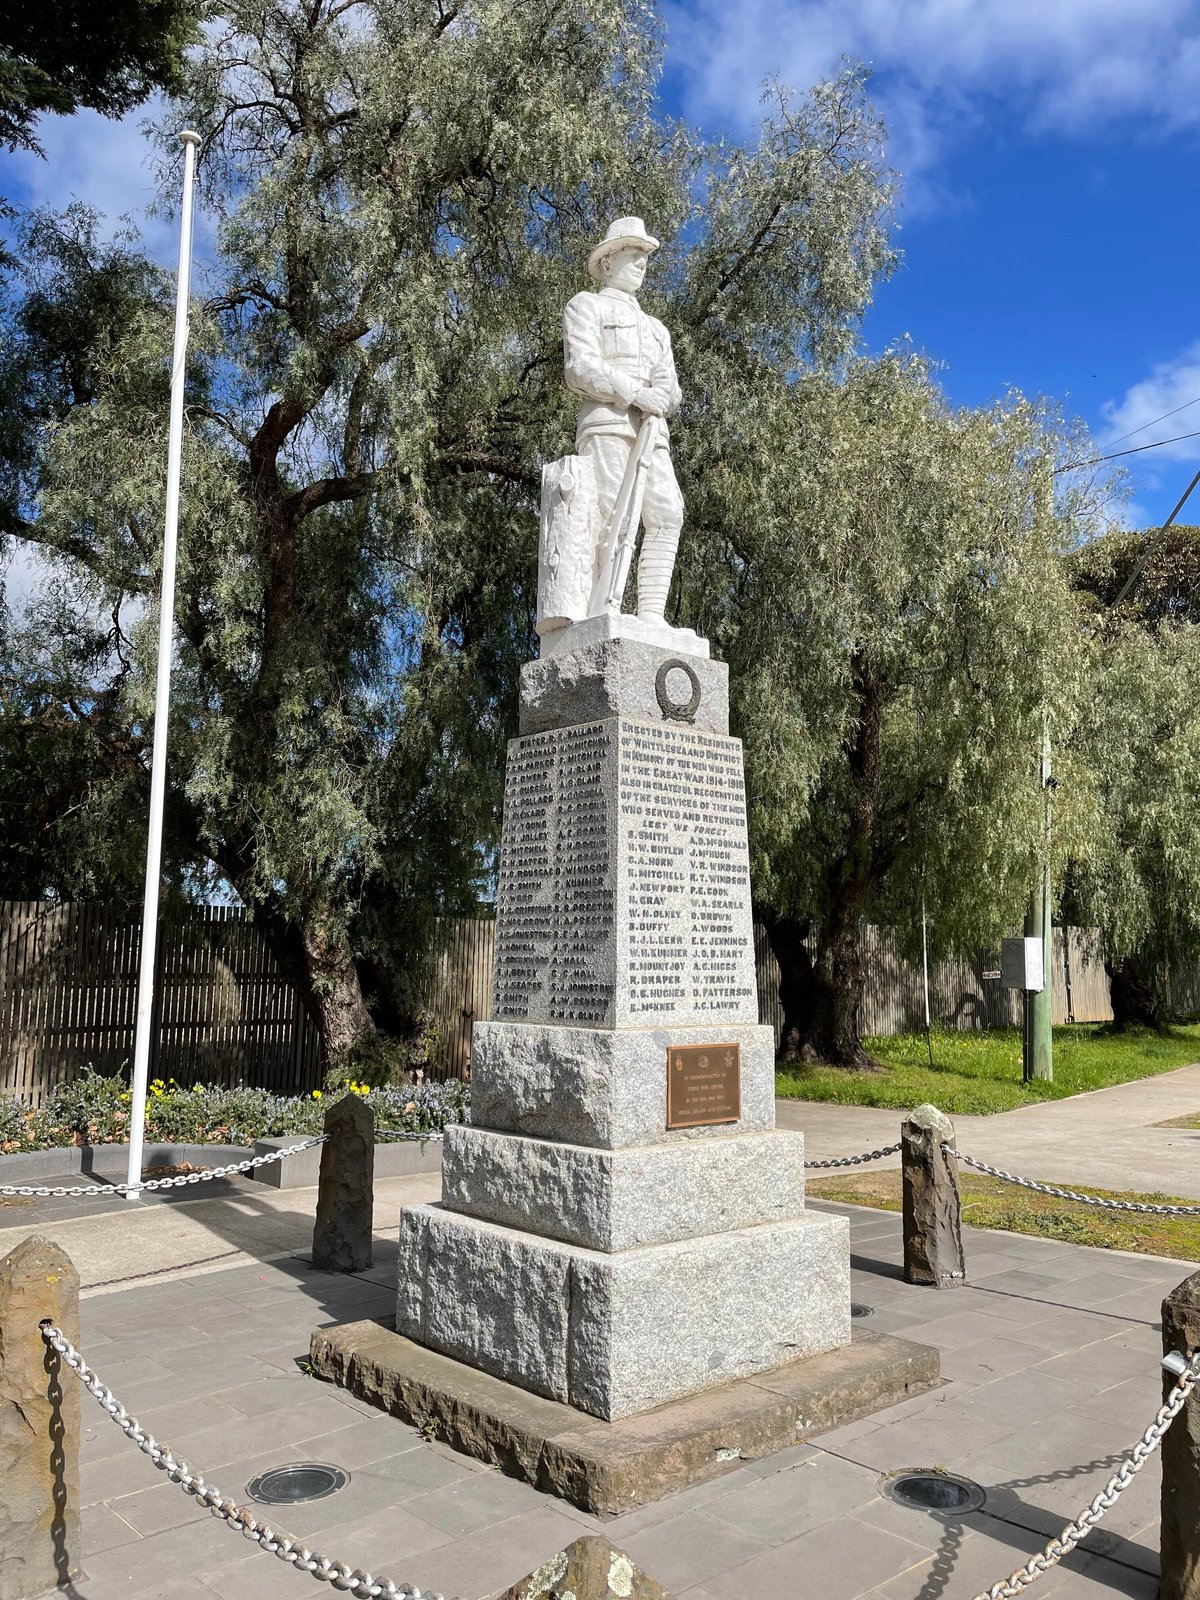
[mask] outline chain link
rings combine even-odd
[[[900,1142],[877,1150],[842,1158],[836,1158],[810,1162],[806,1161],[804,1165],[807,1170],[838,1168],[854,1166],[876,1160],[899,1152],[902,1147]]]
[[[248,1506],[238,1506],[191,1468],[187,1461],[159,1444],[117,1400],[111,1390],[103,1384],[61,1330],[47,1322],[39,1325],[44,1341],[75,1371],[83,1384],[127,1437],[170,1479],[214,1515],[270,1553],[338,1589],[355,1595],[363,1600],[444,1600],[441,1595],[372,1575],[316,1553],[253,1517]]]
[[[1024,1188],[1053,1197],[1070,1200],[1108,1210],[1158,1215],[1200,1215],[1200,1205],[1190,1206],[1112,1200],[1046,1184],[1014,1174],[947,1147],[947,1153],[955,1155],[968,1166],[991,1176]]]
[[[1022,1567],[975,1596],[973,1600],[1012,1600],[1075,1548],[1111,1508],[1158,1446],[1171,1423],[1184,1405],[1200,1377],[1200,1350],[1186,1362],[1175,1386],[1138,1442],[1103,1488],[1075,1520],[1067,1524],[1057,1538],[1052,1539]],[[1169,1372],[1177,1372],[1182,1358],[1168,1358],[1162,1363]]]
[[[131,1193],[191,1185],[249,1171],[286,1158],[301,1151],[324,1143],[328,1136],[323,1134],[280,1150],[212,1169],[130,1184],[75,1186],[0,1186],[0,1196],[67,1197],[100,1196],[124,1196]]]
[[[425,1143],[442,1141],[444,1137],[444,1130],[421,1132],[396,1129],[376,1129],[375,1134],[375,1142],[393,1142],[408,1141]]]

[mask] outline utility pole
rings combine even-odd
[[[1043,712],[1043,731],[1040,773],[1044,810],[1043,843],[1040,881],[1035,885],[1026,919],[1026,936],[1042,940],[1043,987],[1038,991],[1026,994],[1027,1017],[1024,1033],[1024,1079],[1053,1081],[1053,941],[1050,852],[1052,835],[1051,798],[1055,782],[1052,776],[1049,717]]]

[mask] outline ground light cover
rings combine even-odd
[[[787,1098],[905,1110],[930,1102],[948,1114],[984,1114],[1012,1109],[1038,1100],[1063,1098],[1176,1069],[1200,1060],[1200,1025],[1190,1024],[1159,1032],[1147,1030],[1115,1033],[1100,1025],[1073,1025],[1054,1028],[1054,1080],[1026,1085],[1021,1082],[1021,1037],[1018,1029],[979,1031],[935,1031],[932,1036],[933,1064],[930,1068],[925,1034],[867,1038],[864,1046],[883,1066],[879,1072],[848,1071],[819,1064],[781,1067],[777,1073],[777,1095]]]

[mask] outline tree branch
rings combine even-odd
[[[315,481],[288,497],[282,504],[282,512],[289,526],[294,528],[307,516],[323,505],[360,498],[373,488],[377,475],[373,471],[342,477],[328,477]]]

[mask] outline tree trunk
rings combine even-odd
[[[864,657],[853,664],[859,697],[859,715],[847,751],[851,785],[851,798],[843,854],[831,864],[827,879],[827,910],[818,930],[815,960],[802,943],[807,927],[793,919],[777,917],[768,923],[768,934],[781,971],[781,995],[785,1016],[781,1049],[784,1059],[816,1061],[859,1070],[878,1070],[880,1066],[862,1047],[859,1035],[859,1015],[865,975],[860,938],[860,920],[878,875],[875,835],[878,821],[877,790],[884,697]]]
[[[858,1070],[879,1070],[880,1064],[863,1049],[860,1038],[859,1019],[865,976],[860,933],[860,894],[847,892],[837,898],[819,931],[817,960],[814,965],[814,985],[818,1001],[809,1038],[809,1047],[818,1058],[830,1064]]]
[[[364,997],[349,939],[333,920],[314,911],[302,925],[290,920],[276,910],[259,905],[253,912],[253,920],[264,936],[283,973],[299,993],[318,1031],[326,1062],[331,1064],[348,1048],[375,1029]]]
[[[780,972],[779,999],[783,1014],[777,1057],[781,1062],[794,1062],[802,1059],[802,1050],[810,1016],[815,1002],[812,955],[806,943],[811,927],[811,923],[765,909],[759,911],[759,918],[766,930],[770,946]]]
[[[1105,968],[1109,978],[1114,1031],[1141,1027],[1163,1030],[1168,1024],[1168,1017],[1164,998],[1154,970],[1135,956],[1126,956],[1117,965],[1105,960]]]
[[[327,1062],[332,1062],[361,1039],[375,1030],[362,991],[349,940],[344,931],[314,918],[301,929],[306,969],[305,1000],[316,1022]]]

